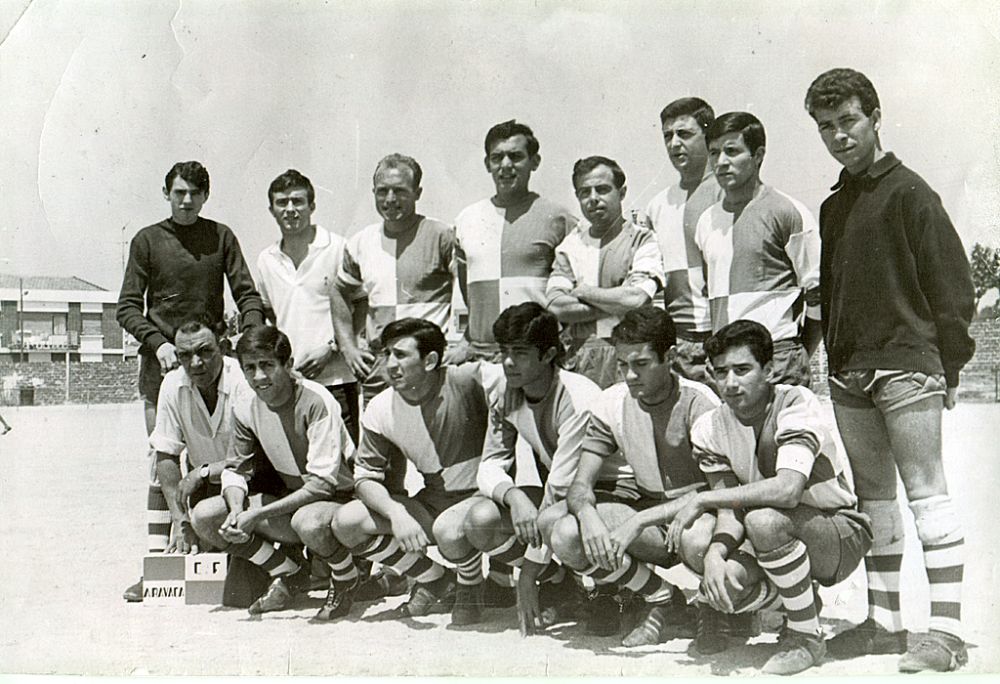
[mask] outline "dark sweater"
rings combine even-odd
[[[213,323],[220,323],[224,318],[223,275],[228,280],[233,297],[242,316],[242,326],[263,323],[263,306],[235,236],[226,225],[200,217],[190,226],[179,225],[168,219],[142,229],[133,238],[116,312],[118,323],[140,342],[144,353],[151,354],[164,342],[172,342],[176,328],[193,318],[204,315]]]
[[[930,374],[944,373],[948,387],[958,386],[959,372],[972,356],[976,345],[967,332],[974,310],[974,293],[969,264],[961,242],[937,194],[919,177],[889,152],[857,178],[843,170],[834,193],[822,205],[820,215],[822,245],[821,274],[822,318],[830,372],[875,369],[918,371]]]

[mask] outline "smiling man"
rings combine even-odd
[[[344,239],[312,223],[312,214],[315,210],[315,193],[311,180],[291,168],[274,179],[268,189],[269,209],[281,232],[281,238],[262,252],[257,259],[260,292],[267,317],[289,336],[298,371],[305,377],[325,386],[340,403],[343,419],[355,443],[359,437],[359,398],[356,380],[336,347],[330,304],[334,276],[343,260]]]
[[[617,381],[617,360],[610,339],[612,330],[626,312],[649,303],[665,281],[660,250],[654,234],[623,217],[622,202],[627,191],[625,173],[616,161],[600,156],[592,156],[575,162],[572,177],[574,188],[584,219],[558,246],[546,290],[549,308],[568,329],[568,358],[564,367],[588,377],[604,390]]]
[[[459,282],[469,313],[469,321],[463,345],[456,353],[455,359],[469,358],[496,361],[498,350],[492,334],[492,325],[503,309],[527,301],[546,305],[545,287],[552,268],[555,250],[576,222],[567,210],[529,190],[530,178],[541,162],[538,142],[531,128],[513,119],[493,126],[486,135],[484,164],[495,185],[495,195],[463,209],[455,220],[457,245],[456,254]]]
[[[192,511],[192,523],[198,535],[227,552],[260,566],[273,578],[266,592],[249,607],[251,615],[285,609],[293,604],[295,595],[307,590],[309,571],[273,544],[305,544],[313,555],[330,565],[332,583],[327,599],[315,619],[328,620],[345,615],[351,606],[333,587],[358,583],[359,575],[349,551],[337,542],[330,527],[335,511],[351,499],[353,485],[349,462],[353,454],[353,444],[340,415],[340,406],[320,384],[292,375],[294,361],[288,336],[272,326],[255,326],[247,330],[236,345],[236,353],[243,372],[255,395],[234,408],[234,439],[221,477],[222,495],[201,501]],[[282,490],[276,495],[249,494],[264,458],[279,476]]]
[[[330,296],[336,340],[350,369],[362,383],[365,404],[386,387],[378,344],[381,332],[387,323],[405,317],[425,318],[443,329],[448,325],[451,314],[454,236],[453,229],[440,221],[418,214],[416,205],[422,194],[422,168],[412,157],[391,153],[378,162],[373,178],[373,192],[376,208],[383,221],[365,227],[349,239]],[[358,337],[361,319],[364,318],[365,342],[359,344]]]
[[[677,335],[675,370],[684,377],[711,385],[702,344],[711,333],[711,316],[707,297],[703,258],[695,239],[697,222],[703,212],[724,197],[708,161],[708,151],[705,133],[715,118],[713,108],[701,98],[686,97],[671,102],[659,113],[664,145],[671,163],[680,176],[679,182],[664,189],[651,200],[646,209],[646,215],[656,234],[663,258],[666,277],[664,303],[675,324]]]
[[[744,112],[730,112],[715,119],[707,133],[709,159],[725,197],[705,211],[698,220],[695,239],[705,259],[712,326],[715,332],[736,319],[756,320],[768,329],[774,340],[773,381],[810,386],[809,358],[821,339],[819,296],[819,234],[816,222],[804,204],[761,182],[760,171],[765,153],[765,133],[763,125],[754,115]]]
[[[226,225],[199,216],[209,196],[210,182],[208,171],[198,161],[177,162],[166,174],[162,192],[171,209],[171,217],[141,229],[132,241],[116,311],[118,323],[139,341],[139,393],[143,400],[147,434],[152,431],[156,420],[158,394],[163,376],[178,365],[174,336],[177,326],[201,316],[218,332],[224,331],[224,278],[241,314],[241,328],[263,322],[263,307],[235,235]],[[155,473],[155,456],[150,452],[150,480],[147,498],[147,543],[150,552],[162,551],[167,545],[170,532],[170,514]],[[125,590],[123,597],[128,601],[142,601],[142,580]]]
[[[899,662],[900,671],[951,671],[968,662],[961,621],[961,595],[964,564],[964,537],[960,515],[949,494],[942,461],[941,434],[942,410],[956,405],[960,371],[973,355],[976,346],[967,329],[975,312],[973,284],[964,248],[938,196],[923,179],[882,148],[880,134],[882,114],[878,94],[866,76],[852,69],[834,69],[819,76],[808,89],[805,107],[816,122],[825,147],[844,168],[832,194],[821,206],[820,223],[823,244],[821,278],[824,331],[829,358],[831,396],[837,421],[851,465],[861,509],[870,515],[875,525],[875,540],[866,562],[869,610],[865,622],[832,638],[829,652],[842,657],[905,652]],[[908,648],[900,611],[900,582],[905,533],[897,499],[897,475],[903,482],[920,540],[930,588],[930,631]]]

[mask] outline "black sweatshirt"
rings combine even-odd
[[[843,170],[833,193],[822,205],[820,215],[822,245],[821,272],[822,319],[830,372],[875,369],[918,371],[930,374],[944,373],[948,387],[958,386],[960,370],[974,354],[975,344],[967,332],[974,313],[974,293],[970,267],[961,242],[937,194],[919,176],[905,166],[890,152],[857,178]]]

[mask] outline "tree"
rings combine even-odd
[[[995,288],[1000,289],[1000,250],[977,243],[973,246],[970,256],[970,262],[974,287],[976,309],[978,313],[980,300],[991,290]]]

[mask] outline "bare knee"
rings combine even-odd
[[[793,537],[793,525],[787,514],[777,509],[771,508],[759,508],[748,511],[744,517],[744,525],[747,536],[756,550],[760,552],[772,550],[790,541]]]
[[[555,555],[565,564],[578,569],[584,565],[586,561],[582,551],[578,521],[573,515],[565,515],[553,524],[551,535],[551,547]]]
[[[348,503],[338,509],[334,515],[331,526],[335,536],[338,541],[349,548],[356,547],[363,543],[371,536],[365,529],[366,524],[370,519],[370,513],[367,508],[362,502],[356,500]]]
[[[447,557],[454,557],[457,552],[461,556],[461,547],[468,549],[464,529],[464,516],[448,515],[446,510],[445,514],[439,515],[432,523],[432,533],[433,539],[439,550]]]
[[[475,547],[481,550],[489,550],[495,548],[503,541],[502,518],[501,512],[496,503],[491,500],[485,499],[477,503],[467,512],[463,524],[464,533],[467,540]]]
[[[567,515],[568,509],[565,502],[560,502],[542,510],[539,514],[537,524],[544,541],[551,547],[551,538],[553,529],[556,523],[563,517]]]
[[[192,526],[196,534],[201,538],[220,548],[225,547],[227,543],[221,536],[218,531],[228,515],[228,509],[222,497],[211,497],[201,501],[191,510],[190,517]]]
[[[299,509],[291,516],[290,525],[301,541],[307,546],[319,552],[333,540],[331,525],[332,516],[329,507],[325,505],[316,506],[312,505],[306,505]]]

